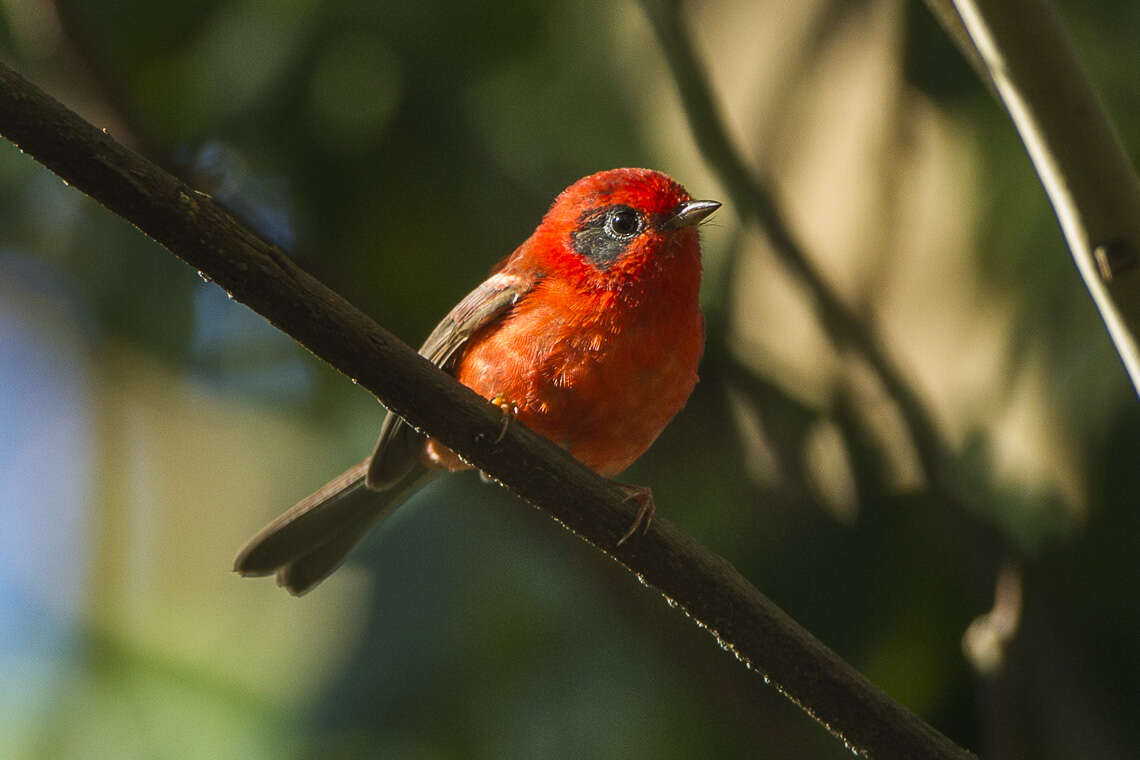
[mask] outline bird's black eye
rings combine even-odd
[[[607,213],[604,229],[607,235],[618,240],[627,240],[640,232],[642,224],[641,215],[633,209],[627,206],[616,206]]]
[[[588,210],[578,219],[578,225],[571,233],[571,241],[574,250],[589,261],[599,270],[605,271],[618,260],[646,226],[645,216],[640,212],[626,205],[615,205]]]

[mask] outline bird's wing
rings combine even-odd
[[[515,304],[530,291],[541,278],[538,273],[519,274],[508,269],[496,272],[463,298],[434,329],[418,352],[441,368],[450,371],[459,351],[475,332],[506,315]],[[381,491],[403,478],[418,460],[423,448],[423,435],[415,430],[396,414],[389,412],[382,423],[378,440],[370,461],[366,481],[369,488]]]
[[[436,327],[421,346],[419,353],[436,365],[446,369],[458,350],[474,333],[502,316],[532,288],[537,278],[520,276],[512,273],[501,272],[491,276],[461,300]]]

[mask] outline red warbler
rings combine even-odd
[[[699,306],[701,265],[697,225],[721,206],[713,200],[694,200],[682,186],[662,173],[644,169],[616,169],[587,176],[561,192],[533,234],[495,268],[490,276],[455,306],[428,337],[419,352],[504,410],[504,423],[513,418],[549,438],[604,477],[618,475],[645,452],[687,400],[694,387],[704,343],[703,319]],[[451,450],[389,413],[382,423],[374,453],[293,507],[255,536],[238,554],[234,570],[244,575],[276,575],[278,583],[294,594],[304,593],[328,576],[376,523],[439,472],[469,468]],[[619,544],[650,523],[654,507],[649,488],[621,485],[639,505],[638,517]]]

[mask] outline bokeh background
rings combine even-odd
[[[413,346],[446,310],[529,233],[557,191],[585,173],[626,164],[657,167],[726,206],[704,230],[709,350],[691,403],[625,479],[654,486],[660,511],[720,554],[848,661],[955,740],[993,758],[1128,758],[1140,747],[1140,575],[1137,571],[1140,407],[1059,234],[1058,226],[1009,122],[920,3],[897,0],[704,0],[685,3],[683,14],[737,147],[770,184],[793,231],[865,332],[880,337],[945,443],[949,489],[925,476],[904,415],[860,352],[841,348],[814,312],[810,290],[780,262],[699,155],[661,49],[639,4],[526,0],[508,5],[358,0],[2,0],[0,57],[93,122],[212,195]],[[3,142],[0,168],[0,758],[529,758],[848,757],[847,750],[648,590],[534,510],[470,475],[442,479],[385,523],[332,579],[303,600],[229,572],[233,553],[263,523],[370,450],[382,411],[374,400],[124,223]],[[1131,0],[1064,0],[1059,10],[1134,159],[1140,154],[1140,5]]]

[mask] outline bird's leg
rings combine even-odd
[[[633,486],[615,481],[611,481],[626,494],[626,500],[633,500],[638,503],[639,508],[632,524],[625,534],[617,541],[618,547],[631,537],[642,527],[642,534],[647,534],[655,511],[655,506],[651,488],[642,486]]]
[[[499,407],[503,415],[501,428],[499,433],[493,442],[495,444],[499,443],[505,436],[511,420],[518,416],[518,405],[501,395],[497,395],[489,401],[494,405]]]

